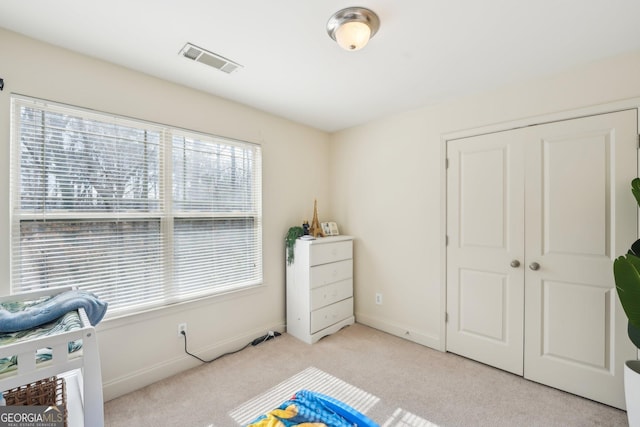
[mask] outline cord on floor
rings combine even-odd
[[[235,354],[245,349],[250,346],[255,346],[264,342],[268,340],[276,337],[281,335],[279,332],[269,331],[269,333],[261,337],[256,339],[237,350],[220,355],[212,359],[208,360],[203,359],[196,355],[189,352],[187,348],[187,336],[184,330],[180,332],[184,339],[184,349],[185,353],[195,358],[203,363],[210,363],[219,359],[225,356]]]

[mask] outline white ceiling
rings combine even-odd
[[[326,131],[336,131],[393,113],[440,102],[544,75],[618,54],[640,50],[640,0],[367,0],[355,2],[344,0],[130,0],[90,1],[86,0],[2,0],[0,7],[0,27],[152,75],[239,102]],[[376,12],[381,20],[380,30],[362,51],[350,52],[340,49],[326,33],[326,22],[334,12],[349,6],[364,6]],[[230,75],[182,57],[178,52],[187,41],[242,64],[243,68]]]

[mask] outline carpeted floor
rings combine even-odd
[[[290,397],[293,390],[308,387],[348,402],[384,427],[481,426],[627,426],[625,412],[526,380],[516,376],[452,354],[442,353],[356,323],[312,345],[308,345],[286,334],[238,353],[159,382],[105,404],[105,426],[160,426],[227,427],[238,426]]]

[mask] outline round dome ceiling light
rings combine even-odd
[[[331,17],[327,23],[327,31],[330,37],[337,42],[339,46],[346,50],[351,51],[362,49],[376,33],[380,26],[380,21],[377,15],[372,11],[368,9],[360,7],[351,7],[340,10]]]

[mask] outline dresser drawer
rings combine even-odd
[[[353,284],[352,279],[348,279],[313,289],[310,294],[310,307],[312,311],[331,304],[335,302],[340,301],[353,296]]]
[[[347,260],[315,266],[310,268],[310,287],[311,289],[351,278],[353,274],[353,261],[350,259]]]
[[[340,260],[351,259],[353,255],[352,245],[352,241],[341,241],[343,242],[313,244],[310,249],[310,264],[311,266],[324,264]]]
[[[347,318],[353,315],[353,299],[349,297],[348,299],[340,301],[336,303],[311,312],[310,333],[312,334],[318,332],[318,331]]]

